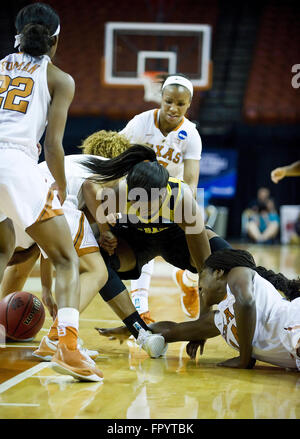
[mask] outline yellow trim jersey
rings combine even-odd
[[[182,196],[182,190],[181,181],[178,179],[170,177],[167,186],[167,195],[163,201],[158,211],[148,218],[141,217],[136,210],[127,198],[126,212],[122,212],[122,218],[118,223],[129,225],[145,233],[157,233],[167,229],[175,224],[175,213],[178,203]]]
[[[126,137],[131,143],[146,144],[153,148],[157,156],[157,160],[168,169],[170,176],[183,179],[183,161],[187,159],[197,160],[201,160],[202,145],[201,138],[196,128],[195,124],[184,117],[177,127],[166,136],[160,131],[158,122],[160,111],[159,109],[147,111],[135,116],[126,126],[120,133]]]

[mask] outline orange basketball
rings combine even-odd
[[[26,292],[15,292],[10,294],[0,301],[0,323],[5,327],[6,333],[6,337],[17,341],[26,340],[34,337],[39,332],[43,325],[45,318],[45,310],[41,301],[33,294]]]

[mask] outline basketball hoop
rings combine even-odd
[[[141,74],[140,79],[144,86],[144,101],[148,102],[152,101],[160,104],[161,102],[161,87],[164,79],[164,75],[168,74],[164,72],[154,71],[146,71]]]

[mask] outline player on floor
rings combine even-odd
[[[188,120],[185,116],[193,98],[193,86],[190,80],[181,75],[169,75],[162,84],[162,97],[160,109],[150,110],[135,116],[120,133],[129,139],[130,143],[147,144],[154,149],[159,163],[166,167],[171,177],[182,179],[190,186],[195,197],[199,178],[202,144],[200,136],[194,123]],[[198,279],[198,275],[187,270],[174,269],[173,274],[174,280],[181,290],[181,303],[183,311],[190,317],[197,317],[199,312]],[[154,260],[143,266],[141,277],[137,280],[133,280],[131,286],[132,300],[147,323],[153,321],[150,316],[148,302],[148,293],[153,270]]]
[[[279,167],[271,171],[271,178],[274,183],[277,183],[286,177],[296,176],[300,176],[300,161],[297,161],[293,163],[292,164],[281,167]]]
[[[66,212],[70,227],[74,234],[78,228],[76,226],[76,217],[80,225],[80,219],[85,216],[77,210],[82,209],[93,223],[93,220],[87,208],[87,200],[90,201],[91,195],[86,188],[87,179],[91,176],[91,172],[82,166],[82,161],[94,157],[90,156],[72,155],[65,157],[65,167],[67,182],[67,198],[64,204],[64,208]],[[160,356],[165,346],[164,339],[157,334],[153,335],[147,326],[140,317],[133,305],[128,294],[123,300],[123,305],[113,309],[129,328],[137,339],[137,343],[152,357]],[[80,301],[79,310],[82,311],[99,291],[99,281],[103,284],[103,277],[96,276],[92,275],[92,284],[87,284],[81,276],[83,283],[83,287]],[[103,270],[103,261],[99,253],[93,252],[94,256],[90,255],[89,260],[92,265],[93,273],[96,268],[98,259],[98,270]],[[40,357],[44,355],[48,357],[51,353],[44,343],[46,341],[44,337],[36,354]],[[44,161],[39,166],[47,180],[48,184],[52,184],[52,177]],[[88,232],[87,236],[90,242],[89,248],[95,249],[95,238]],[[54,322],[47,337],[52,339],[56,332],[56,322]],[[105,185],[100,184],[96,187],[100,194]],[[75,247],[79,247],[79,239],[77,235],[74,239],[78,244],[74,243]],[[84,263],[86,271],[86,260],[80,259],[81,265]],[[91,228],[85,221],[85,226],[87,231]],[[116,183],[109,182],[105,184],[109,186]],[[23,269],[28,269],[28,264],[26,263]],[[20,242],[24,241],[24,237],[21,237]],[[6,289],[8,285],[8,281],[6,281]],[[23,279],[25,274],[23,271]],[[138,328],[137,330],[133,324]],[[102,161],[99,157],[98,160]]]
[[[165,337],[166,342],[189,341],[186,349],[189,356],[195,360],[199,345],[198,340],[204,338],[212,338],[221,334],[229,345],[239,351],[239,356],[225,361],[218,365],[235,368],[252,368],[257,360],[287,368],[300,369],[300,280],[290,280],[281,274],[277,274],[263,267],[257,266],[251,254],[245,250],[223,249],[210,255],[205,262],[199,281],[203,298],[208,307],[217,304],[217,311],[210,311],[203,315],[197,321],[178,323],[168,321],[151,324],[151,329],[160,333]],[[122,327],[111,329],[98,329],[101,335],[122,339],[129,338],[127,328]],[[276,290],[284,291],[287,300]]]
[[[202,264],[206,255],[221,248],[230,247],[228,243],[218,236],[211,230],[205,229],[200,209],[193,197],[189,186],[177,179],[169,177],[168,171],[158,163],[155,152],[150,147],[135,145],[130,148],[114,159],[105,161],[91,156],[82,163],[95,175],[86,180],[83,185],[86,193],[86,205],[99,227],[101,240],[101,247],[109,254],[103,253],[109,271],[109,280],[100,293],[116,312],[120,310],[125,311],[127,307],[124,302],[128,296],[128,292],[120,279],[134,279],[139,277],[144,264],[156,256],[162,256],[165,260],[173,265],[182,269],[188,269],[194,273],[201,271]],[[117,214],[121,216],[116,225],[111,228],[109,224],[109,218]],[[99,186],[110,184],[109,190],[98,194]],[[201,312],[205,312],[205,307],[203,303],[200,308]],[[127,175],[126,180],[121,177]],[[151,202],[148,201],[151,194]],[[145,196],[144,200],[140,197]]]
[[[57,49],[60,21],[58,15],[50,6],[40,3],[34,3],[20,10],[16,18],[17,33],[15,47],[20,47],[20,52],[10,54],[1,60],[0,119],[1,127],[0,142],[0,281],[15,248],[15,239],[12,221],[28,233],[46,253],[53,263],[57,271],[56,298],[58,304],[59,346],[53,359],[63,373],[72,374],[80,379],[98,381],[102,379],[102,373],[97,369],[89,365],[77,348],[79,317],[78,309],[80,292],[79,287],[78,260],[67,223],[64,217],[59,200],[48,187],[38,166],[38,142],[47,126],[45,141],[45,156],[50,170],[55,180],[59,198],[62,203],[66,195],[66,184],[64,170],[64,155],[62,140],[69,106],[74,96],[74,82],[71,77],[53,65],[51,61]]]

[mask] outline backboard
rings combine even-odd
[[[142,86],[141,78],[145,71],[162,71],[170,74],[177,73],[185,74],[192,82],[195,88],[202,89],[207,89],[211,87],[211,26],[204,24],[145,23],[113,22],[108,22],[105,26],[105,35],[103,85],[122,86]]]

